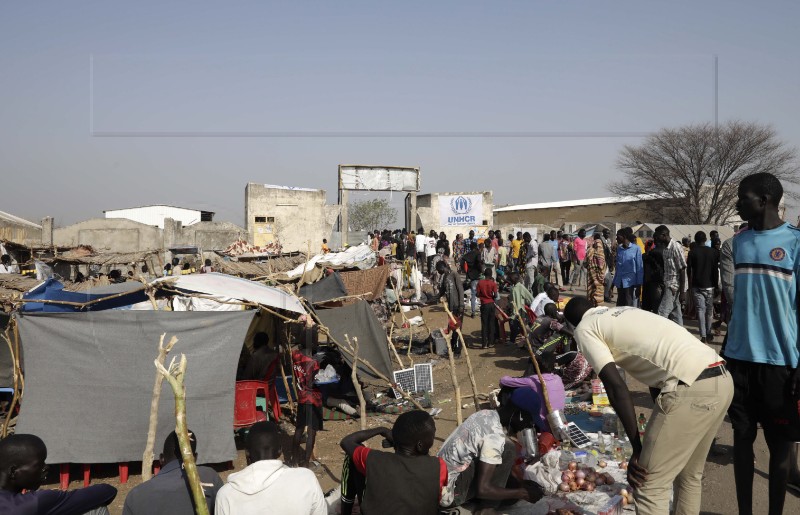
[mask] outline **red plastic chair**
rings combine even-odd
[[[529,319],[530,324],[533,325],[537,318],[537,317],[534,312],[530,309],[530,307],[526,305],[525,307],[525,311]]]
[[[256,398],[260,390],[266,399],[268,395],[269,386],[266,381],[237,381],[235,389],[234,426],[235,429],[249,427],[258,422],[267,420],[266,413],[256,410]]]

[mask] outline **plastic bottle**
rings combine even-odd
[[[638,420],[638,430],[640,437],[643,437],[644,435],[647,423],[647,419],[643,413],[640,413]]]
[[[598,431],[598,450],[601,454],[605,454],[606,452],[605,440],[602,431]]]

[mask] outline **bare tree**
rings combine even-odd
[[[691,125],[674,129],[663,129],[649,137],[639,146],[625,145],[618,158],[617,167],[625,176],[621,181],[610,183],[609,188],[615,194],[649,200],[654,216],[691,224],[727,224],[735,214],[738,183],[746,176],[761,172],[768,172],[779,178],[785,185],[800,185],[800,170],[797,163],[797,151],[778,139],[772,127],[750,122],[733,121],[717,128],[711,124]],[[786,188],[788,198],[797,199],[798,195]]]
[[[353,230],[357,231],[378,229],[381,230],[388,227],[396,222],[397,216],[397,209],[390,207],[387,199],[374,199],[368,200],[351,202],[348,207],[349,224]]]

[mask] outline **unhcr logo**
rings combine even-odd
[[[447,225],[473,225],[477,222],[475,216],[470,214],[472,210],[473,204],[471,200],[463,196],[457,196],[450,200],[450,205],[453,216],[447,216]]]
[[[451,200],[451,208],[454,214],[458,215],[462,215],[466,214],[470,212],[472,207],[472,201],[462,196],[458,196]]]

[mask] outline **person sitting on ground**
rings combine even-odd
[[[93,515],[108,514],[107,505],[113,501],[117,494],[117,489],[110,485],[99,484],[72,491],[38,490],[47,475],[48,467],[45,463],[47,456],[46,444],[39,437],[29,434],[13,434],[0,441],[0,513],[6,514],[33,515],[45,514],[52,515],[93,514]]]
[[[437,514],[442,490],[447,483],[448,477],[447,465],[441,458],[428,456],[429,450],[433,444],[436,430],[434,419],[424,411],[416,410],[400,414],[391,429],[384,427],[359,431],[345,437],[340,444],[346,455],[342,472],[342,515],[351,515],[355,498],[359,499],[361,514]],[[390,453],[369,449],[362,443],[376,436],[382,436],[393,445],[395,453]]]
[[[387,306],[390,308],[394,307],[399,301],[396,291],[397,291],[397,282],[395,278],[390,276],[387,280],[384,293]]]
[[[174,430],[165,439],[163,451],[160,457],[161,469],[156,476],[132,489],[126,497],[122,515],[194,515],[195,511],[194,503],[183,466],[183,461],[177,435]],[[209,467],[197,466],[198,474],[203,487],[209,512],[213,515],[216,495],[223,483],[216,471]],[[195,459],[197,442],[195,434],[189,430],[190,443]]]
[[[537,373],[528,376],[520,377],[503,376],[500,380],[501,387],[518,388],[527,388],[532,390],[539,396],[536,405],[512,401],[520,408],[530,410],[534,423],[539,431],[552,432],[547,420],[547,408],[544,400],[542,387]],[[561,377],[554,373],[556,360],[554,352],[545,352],[536,357],[545,383],[552,408],[556,410],[563,410],[566,402],[565,388]]]
[[[545,314],[545,307],[549,304],[558,304],[560,293],[557,287],[549,283],[545,285],[544,291],[536,296],[531,303],[531,308],[537,317],[544,316]]]
[[[459,276],[455,271],[450,270],[444,262],[437,263],[437,271],[442,278],[439,287],[437,297],[439,299],[444,299],[447,304],[449,309],[456,321],[455,325],[451,319],[448,323],[448,327],[452,333],[450,345],[455,358],[461,357],[461,344],[456,329],[460,329],[463,318],[464,310],[464,294],[463,285]]]
[[[312,471],[302,468],[289,468],[279,459],[281,455],[281,438],[279,426],[273,422],[266,421],[254,424],[250,429],[245,441],[245,454],[248,466],[243,470],[230,474],[228,481],[217,493],[215,505],[216,515],[260,515],[266,513],[279,513],[283,515],[327,515],[327,504],[317,478]]]
[[[472,499],[476,502],[478,510],[496,508],[505,500],[524,500],[535,503],[542,496],[541,489],[534,483],[527,482],[518,487],[508,482],[516,457],[516,445],[507,438],[507,434],[515,434],[533,426],[533,418],[531,414],[506,402],[496,410],[481,410],[472,415],[453,431],[442,446],[438,454],[448,466],[448,481],[443,491],[440,506],[447,508],[457,507]]]
[[[319,364],[311,357],[316,351],[316,341],[317,331],[312,327],[305,327],[305,343],[297,343],[292,353],[293,368],[298,399],[295,431],[292,442],[292,451],[289,462],[303,466],[308,466],[311,460],[315,442],[316,432],[323,429],[322,396],[320,389],[314,383],[316,374],[320,369]],[[305,430],[307,434],[306,445],[304,456],[300,456],[300,442]]]
[[[326,254],[330,252],[330,249],[328,245],[327,239],[323,239],[322,243],[321,250],[323,254]]]
[[[0,258],[0,274],[19,274],[19,267],[13,264],[11,257],[7,254],[3,254]]]
[[[487,266],[484,272],[484,278],[478,282],[476,289],[477,294],[480,301],[481,325],[481,349],[485,349],[495,344],[495,339],[496,310],[495,301],[499,295],[497,283],[493,280],[493,268]]]
[[[203,268],[202,266],[201,269],[201,273],[210,273],[215,272],[215,270],[210,259],[205,259]]]
[[[172,265],[169,263],[167,263],[164,267],[163,271],[163,275],[164,277],[169,276],[172,274]]]

